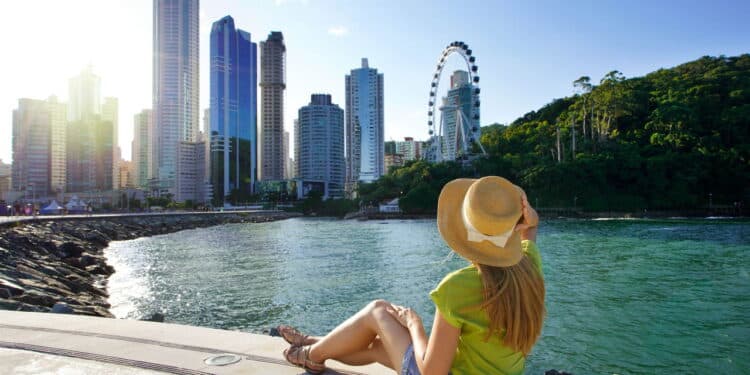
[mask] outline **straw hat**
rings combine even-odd
[[[523,256],[520,235],[514,229],[522,215],[522,189],[504,178],[495,176],[490,176],[479,179],[456,179],[445,185],[441,192],[438,203],[437,218],[438,229],[443,238],[455,252],[470,261],[491,266],[506,267],[517,264]]]

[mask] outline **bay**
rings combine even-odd
[[[527,362],[527,373],[537,374],[553,368],[580,374],[714,373],[743,374],[750,370],[750,222],[731,220],[554,220],[541,223],[538,244],[542,253],[545,276],[547,316],[544,331]],[[380,298],[415,308],[429,328],[435,309],[427,294],[449,272],[468,264],[452,253],[439,236],[434,220],[365,222],[301,218],[262,224],[233,224],[112,243],[105,253],[116,272],[109,280],[111,311],[119,318],[143,318],[155,312],[164,313],[168,322],[260,333],[281,323],[291,324],[308,333],[321,335],[374,299]]]

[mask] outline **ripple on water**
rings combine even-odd
[[[750,373],[750,243],[750,226],[747,221],[719,220],[615,220],[595,221],[561,220],[544,223],[540,230],[539,244],[544,260],[548,314],[542,336],[528,361],[528,373],[540,373],[549,368],[565,369],[576,373],[708,373],[739,374]],[[295,219],[270,223],[229,225],[199,229],[112,244],[105,254],[117,271],[109,281],[111,311],[118,317],[139,318],[161,310],[171,322],[256,332],[283,322],[314,334],[323,334],[374,298],[383,298],[416,308],[429,328],[435,310],[427,294],[447,272],[467,265],[460,257],[454,256],[439,238],[434,220],[379,223],[320,219]]]

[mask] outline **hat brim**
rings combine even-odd
[[[476,179],[457,179],[446,184],[439,197],[437,213],[437,223],[440,234],[452,250],[471,262],[499,267],[508,267],[517,264],[523,256],[519,232],[513,232],[505,246],[500,247],[489,241],[476,242],[468,241],[468,233],[463,220],[463,201],[467,192]]]

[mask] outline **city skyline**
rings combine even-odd
[[[307,102],[310,90],[326,89],[337,103],[344,100],[340,77],[363,57],[393,78],[386,94],[385,139],[400,139],[407,135],[426,140],[425,103],[431,70],[441,49],[452,40],[465,40],[474,47],[482,73],[483,126],[493,122],[508,122],[559,97],[573,94],[571,81],[586,74],[595,82],[610,70],[618,69],[628,77],[639,76],[662,67],[669,67],[707,55],[737,55],[746,52],[750,29],[742,20],[750,5],[742,2],[697,3],[687,4],[680,2],[609,4],[588,3],[566,4],[470,4],[465,12],[476,15],[470,28],[451,20],[450,3],[415,2],[407,4],[323,4],[313,1],[268,1],[242,6],[220,1],[202,4],[200,21],[201,67],[201,109],[208,107],[208,34],[211,22],[230,13],[255,36],[281,29],[293,54],[288,57],[288,89],[284,128],[291,131],[294,112]],[[0,77],[5,84],[0,93],[0,138],[0,159],[10,161],[10,116],[19,98],[45,99],[56,94],[65,103],[68,79],[90,63],[103,80],[102,95],[120,98],[119,143],[124,159],[131,159],[132,116],[151,106],[151,1],[69,2],[31,1],[6,4],[8,19],[0,26],[9,50],[22,51],[28,58],[6,62]],[[23,38],[10,38],[14,31],[23,28],[25,14],[34,14],[41,28],[27,32]],[[63,43],[44,43],[51,29]],[[55,60],[55,69],[48,69],[48,56],[64,56]],[[127,30],[113,33],[91,33],[90,29]],[[407,14],[423,14],[417,25]],[[302,79],[311,70],[316,72],[315,77]],[[326,50],[326,58],[319,58],[319,50]],[[392,26],[383,30],[383,22]]]

